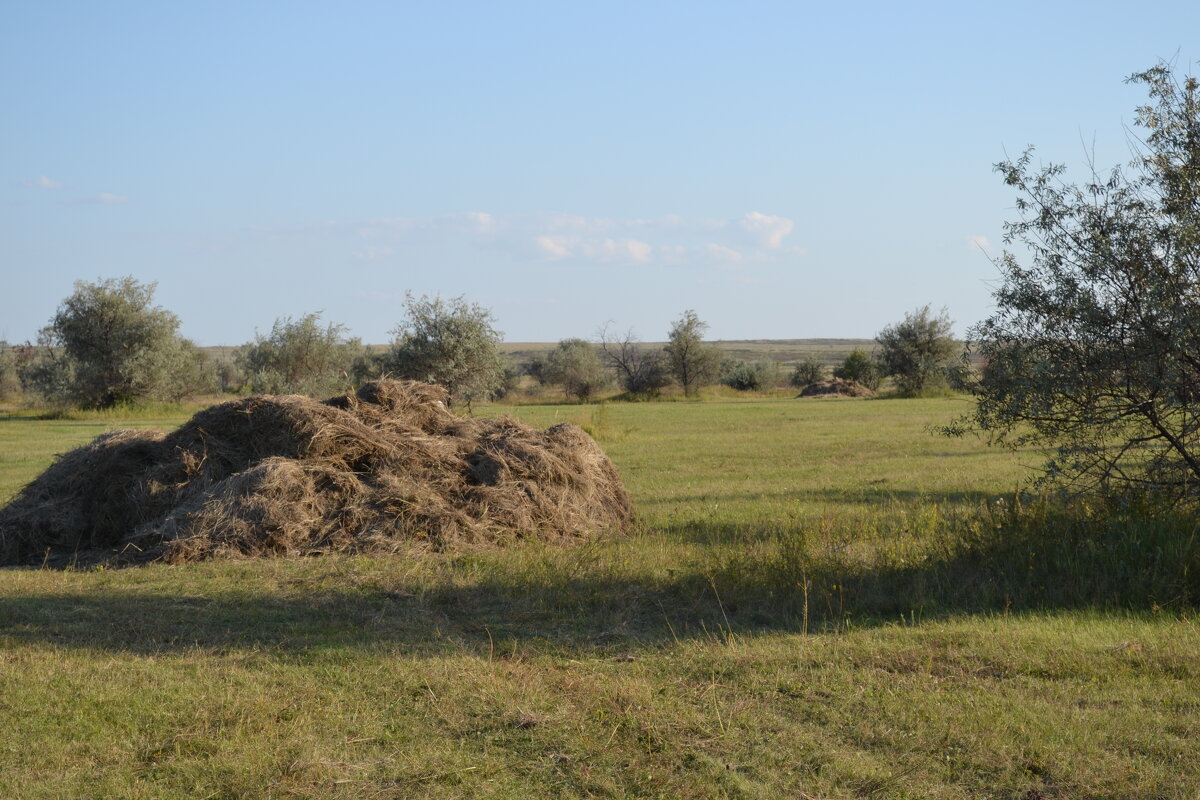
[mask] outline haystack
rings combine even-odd
[[[442,388],[414,382],[378,381],[350,394],[322,402],[301,396],[258,396],[232,401],[201,411],[175,432],[116,431],[64,455],[0,511],[0,564],[58,561],[101,554],[118,561],[186,561],[216,556],[304,555],[330,551],[398,551],[419,543],[437,550],[462,544],[500,544],[526,538],[577,540],[607,531],[624,531],[633,523],[633,511],[615,467],[593,440],[579,428],[563,423],[542,432],[512,418],[463,419],[448,411]]]
[[[839,378],[834,378],[808,385],[799,393],[798,397],[874,397],[876,392],[856,381]]]

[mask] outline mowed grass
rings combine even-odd
[[[1185,579],[1169,579],[1166,524],[1139,526],[1139,541],[1097,537],[1089,525],[1013,526],[1008,548],[995,542],[1007,512],[982,512],[1012,494],[1036,456],[989,450],[977,441],[936,438],[925,430],[963,410],[964,400],[764,401],[493,407],[478,413],[512,412],[540,426],[569,420],[590,429],[620,467],[643,523],[636,535],[563,550],[529,544],[502,551],[197,564],[94,571],[4,570],[0,582],[0,796],[245,797],[1076,798],[1191,798],[1200,795],[1200,640]],[[63,421],[0,420],[0,497],[8,497],[63,449],[135,420],[94,418]],[[1111,566],[1142,557],[1147,567]],[[1055,549],[1053,536],[1081,544]]]

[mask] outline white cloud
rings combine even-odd
[[[44,190],[56,190],[64,188],[64,184],[47,176],[43,175],[35,179],[21,179],[20,185],[26,188],[34,188]]]
[[[711,242],[704,246],[707,252],[715,262],[722,264],[737,264],[742,262],[745,258],[743,254],[737,250],[714,242]]]
[[[988,238],[982,235],[968,237],[967,244],[968,248],[975,250],[983,250],[985,252],[991,248],[991,244]]]
[[[571,246],[571,239],[568,237],[549,235],[543,235],[535,238],[536,247],[549,258],[554,259],[568,258],[572,255]]]
[[[575,264],[655,265],[665,267],[724,267],[771,263],[803,257],[804,248],[784,242],[796,228],[793,220],[753,211],[729,220],[672,215],[655,218],[624,218],[592,217],[556,212],[525,214],[497,214],[481,211],[425,217],[398,217],[313,223],[255,229],[246,233],[256,237],[344,237],[355,242],[346,251],[358,259],[372,260],[388,256],[403,256],[410,250],[464,245],[485,251],[502,253],[517,261],[537,260]]]
[[[745,214],[739,221],[740,228],[757,239],[760,245],[769,248],[779,248],[782,242],[794,229],[793,221],[783,217],[767,215],[755,211]]]
[[[395,249],[388,247],[367,246],[361,250],[355,252],[354,255],[358,259],[366,261],[374,261],[395,254]]]
[[[106,192],[101,192],[94,200],[100,204],[109,205],[122,204],[128,202],[128,198],[126,197]]]

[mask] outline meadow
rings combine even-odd
[[[18,797],[287,797],[1006,798],[1191,798],[1200,795],[1200,632],[1194,619],[1200,560],[1193,521],[1164,508],[1070,509],[1016,495],[1039,456],[992,449],[976,439],[944,439],[928,431],[966,409],[967,399],[804,400],[717,396],[702,402],[487,406],[476,414],[510,413],[538,426],[574,421],[596,437],[620,469],[641,520],[636,534],[564,549],[528,543],[506,549],[99,569],[0,570],[0,795]],[[191,410],[163,408],[137,414],[78,414],[59,420],[14,413],[0,418],[0,503],[63,451],[113,427],[177,426]]]

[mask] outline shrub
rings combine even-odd
[[[827,373],[824,363],[814,356],[810,356],[796,366],[788,382],[794,387],[800,388],[823,381]]]
[[[755,362],[739,362],[721,379],[724,384],[739,391],[761,391],[771,388],[777,384],[779,376],[776,362],[769,360]]]
[[[834,377],[854,381],[872,390],[877,390],[881,381],[880,369],[877,363],[865,350],[856,347],[847,356],[840,367],[834,370]]]
[[[392,332],[396,339],[384,362],[389,372],[398,377],[442,385],[448,390],[451,402],[467,402],[490,397],[502,386],[507,365],[499,350],[501,335],[494,327],[494,320],[490,311],[476,304],[468,304],[461,296],[444,302],[440,297],[415,299],[410,292],[405,301],[407,316]]]
[[[962,350],[951,334],[952,323],[944,309],[935,316],[931,314],[930,305],[905,315],[902,321],[886,327],[875,337],[880,347],[880,361],[883,373],[894,378],[900,393],[906,396],[917,396],[928,388],[945,385],[947,370],[953,357]]]
[[[178,335],[179,320],[173,313],[152,304],[155,284],[142,284],[131,277],[76,283],[74,292],[63,301],[49,325],[40,331],[38,352],[21,373],[25,384],[51,403],[100,408],[147,400],[174,401],[210,387],[211,379],[206,363],[192,343]]]
[[[326,396],[346,389],[355,383],[356,368],[368,356],[359,339],[347,337],[345,325],[330,323],[322,327],[321,315],[318,311],[298,318],[282,317],[276,320],[268,337],[256,335],[254,342],[242,346],[235,355],[234,361],[247,387],[254,392],[272,394],[300,394],[312,396]]]
[[[610,384],[611,379],[604,367],[597,349],[590,343],[582,339],[573,338],[563,340],[547,355],[545,364],[541,371],[542,380],[546,383],[561,385],[567,395],[585,401]]]

